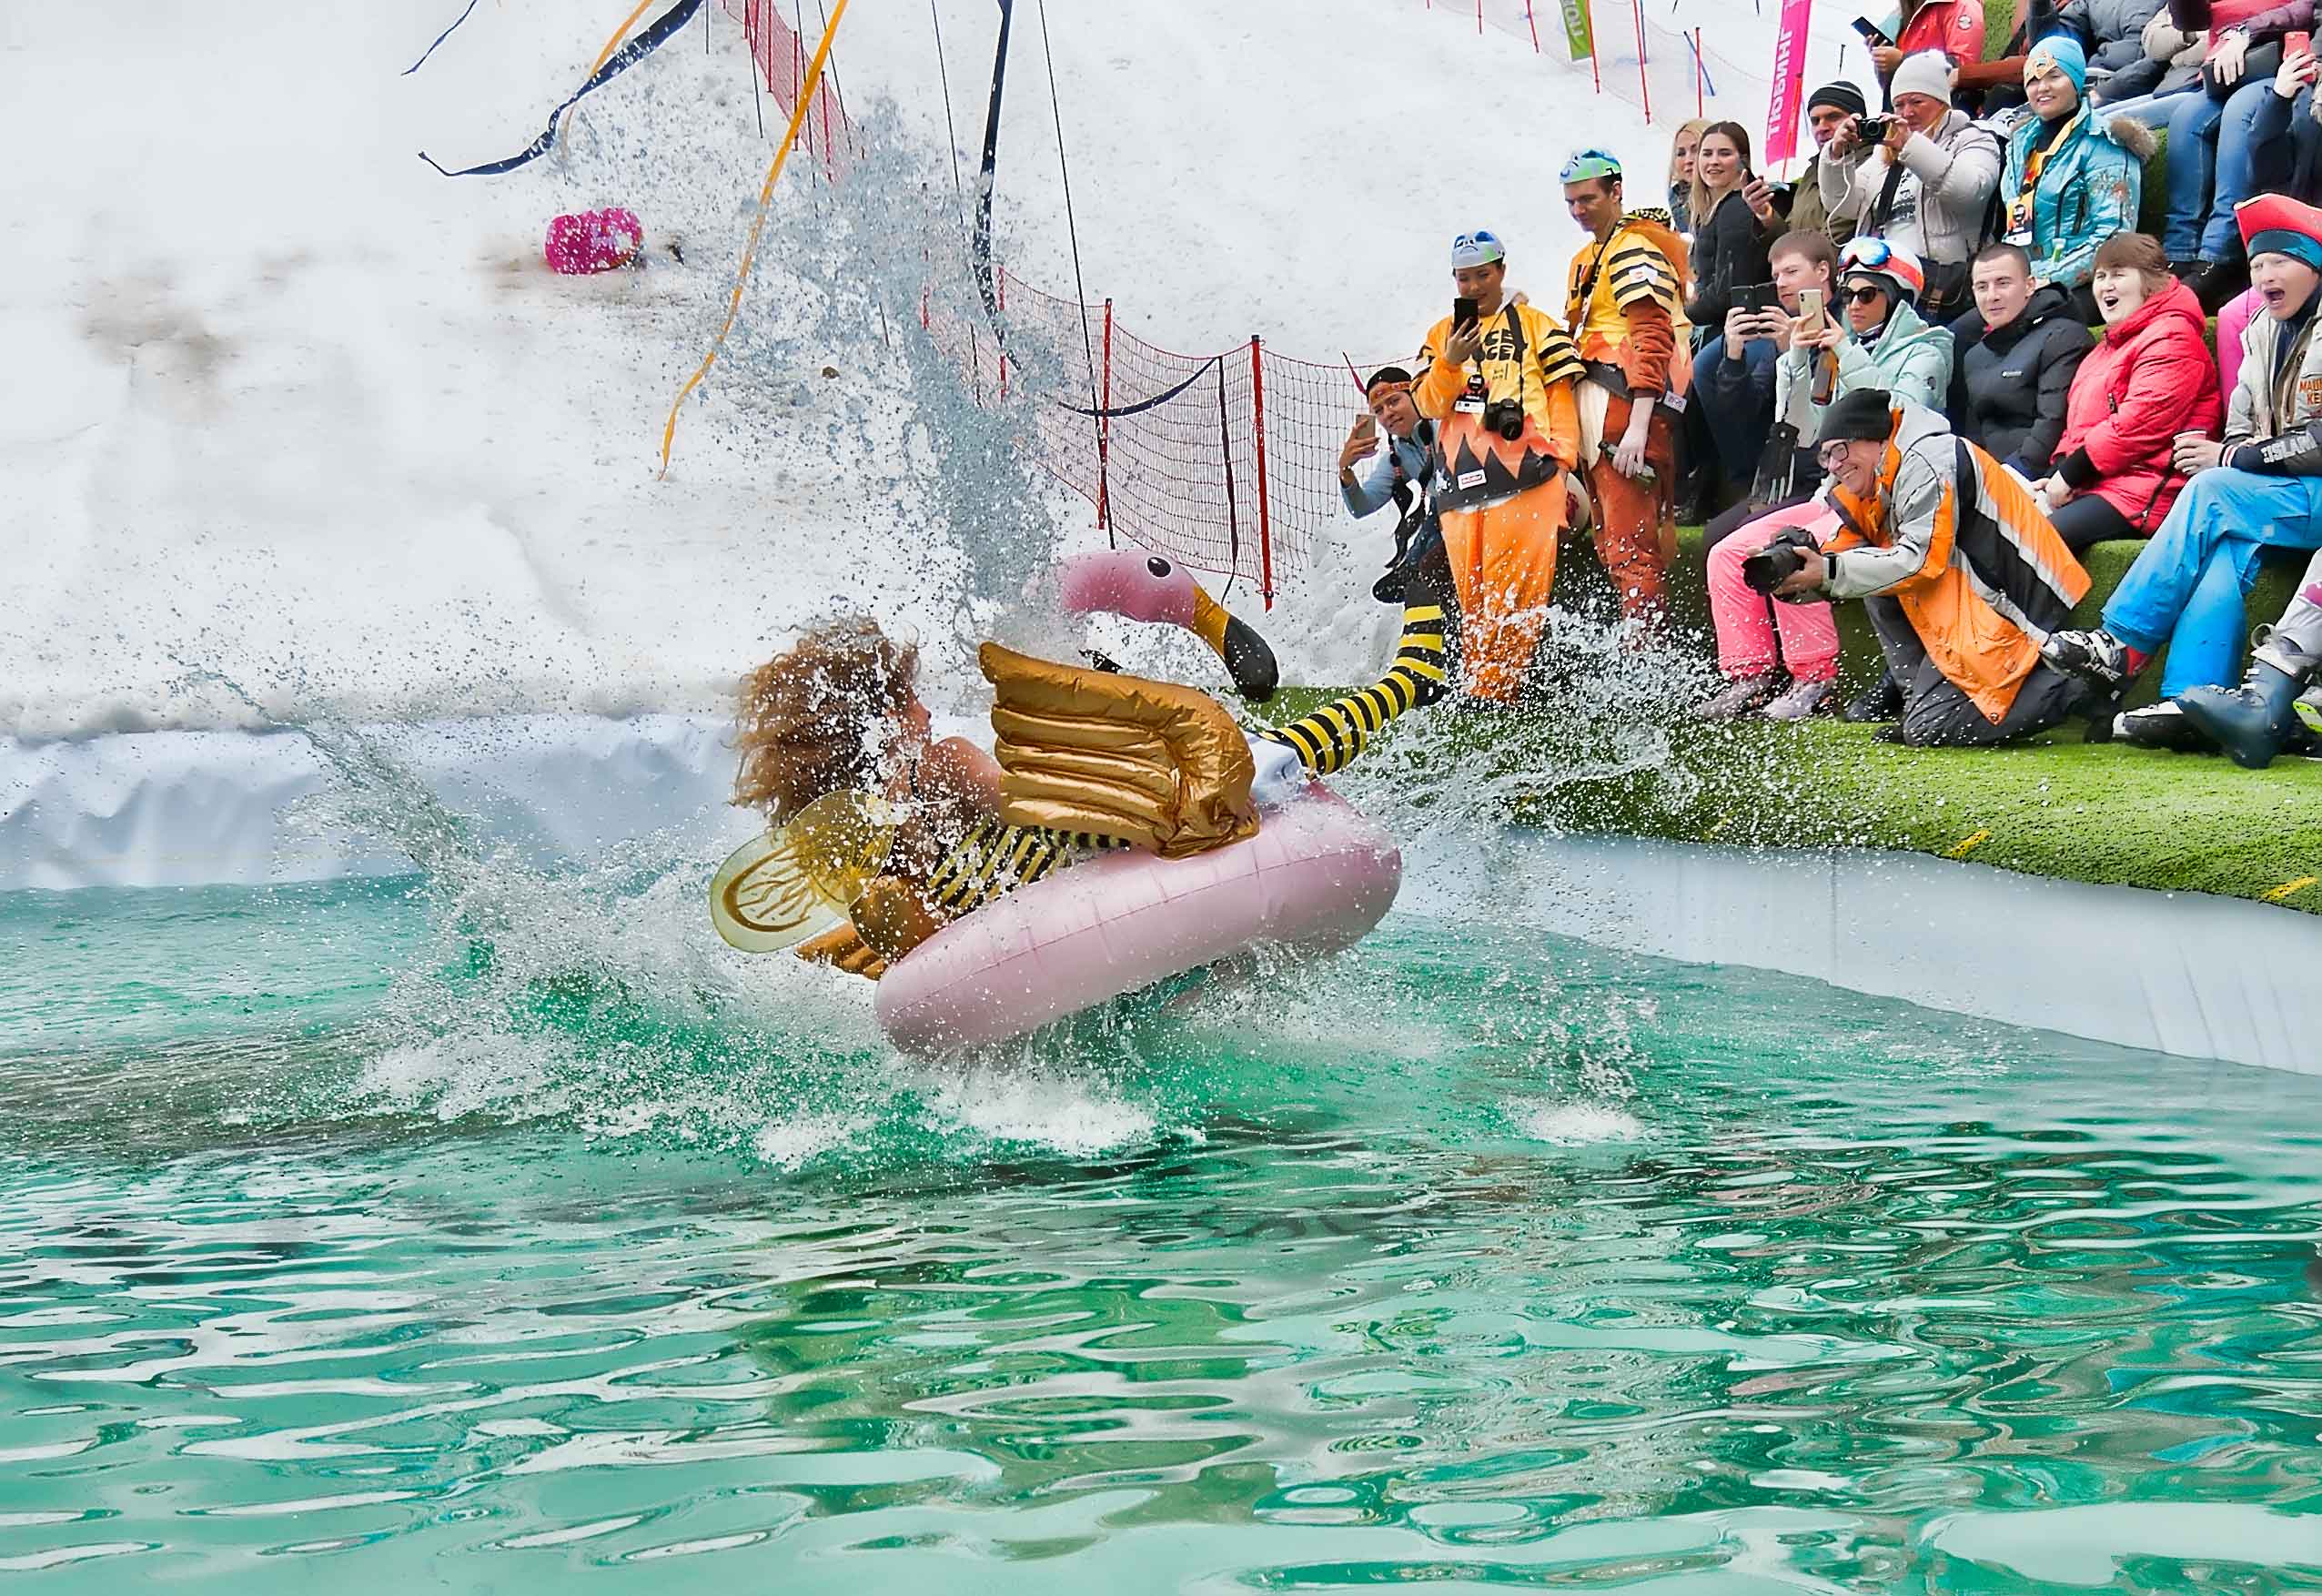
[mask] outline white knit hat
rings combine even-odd
[[[1909,55],[1897,66],[1890,83],[1891,95],[1896,97],[1913,93],[1950,104],[1954,74],[1951,62],[1942,51],[1927,50]]]

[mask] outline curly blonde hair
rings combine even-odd
[[[744,677],[739,697],[734,745],[740,753],[732,803],[762,809],[777,823],[828,793],[878,785],[883,738],[881,723],[904,712],[915,699],[919,659],[917,646],[891,639],[869,618],[851,617],[826,623],[806,633],[790,649]]]

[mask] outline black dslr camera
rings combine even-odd
[[[1895,124],[1896,117],[1889,116],[1867,116],[1857,118],[1858,138],[1865,146],[1883,143],[1890,135]]]
[[[1803,567],[1807,552],[1816,551],[1818,547],[1811,532],[1802,528],[1789,528],[1781,532],[1765,548],[1743,559],[1742,570],[1745,584],[1755,592],[1771,597],[1778,587]]]
[[[1521,399],[1510,398],[1488,401],[1480,417],[1483,428],[1511,442],[1517,441],[1523,434],[1527,418]]]

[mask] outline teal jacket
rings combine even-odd
[[[1898,304],[1873,343],[1864,346],[1850,332],[1837,347],[1838,369],[1832,400],[1860,389],[1883,389],[1899,403],[1907,400],[1940,413],[1946,400],[1954,357],[1954,338],[1946,328],[1928,325],[1909,303]],[[1776,417],[1797,429],[1802,449],[1817,443],[1824,408],[1812,403],[1812,369],[1807,351],[1795,348],[1778,358],[1775,373]]]
[[[2035,278],[2072,290],[2088,284],[2097,247],[2115,234],[2136,231],[2145,162],[2155,146],[2151,132],[2127,118],[2112,118],[2084,105],[2043,165],[2033,194],[2028,237],[2016,208],[2024,193],[2025,170],[2042,126],[2037,117],[2028,117],[2010,138],[1998,197],[2010,209],[2008,239],[2027,248]]]

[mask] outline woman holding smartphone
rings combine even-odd
[[[1779,227],[1769,189],[1750,172],[1750,136],[1740,125],[1729,121],[1712,124],[1703,131],[1694,162],[1693,210],[1704,218],[1692,242],[1693,296],[1684,309],[1692,328],[1696,383],[1702,381],[1704,365],[1714,362],[1721,351],[1727,318],[1741,288],[1769,284],[1768,232]],[[1749,470],[1753,460],[1719,461],[1715,438],[1698,408],[1687,411],[1687,478],[1677,513],[1681,524],[1697,524],[1715,510],[1720,480]]]

